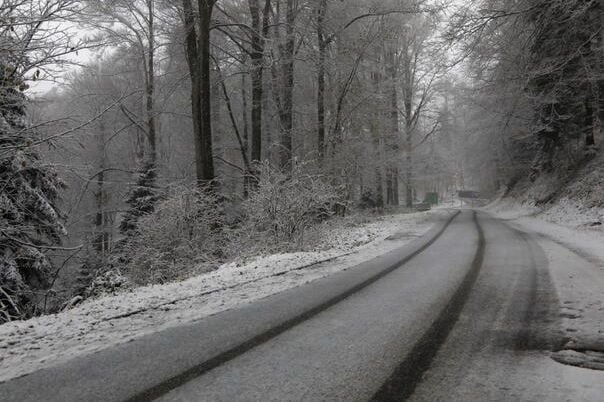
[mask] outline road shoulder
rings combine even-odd
[[[588,369],[604,370],[604,299],[602,295],[604,291],[604,232],[598,229],[583,227],[573,228],[550,222],[531,216],[518,216],[507,219],[507,223],[533,237],[544,251],[547,257],[549,270],[557,291],[560,302],[559,314],[563,339],[559,349],[552,352],[551,356],[556,362]]]

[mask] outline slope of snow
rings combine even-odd
[[[428,231],[436,219],[451,213],[440,210],[425,213],[403,214],[384,216],[360,223],[358,217],[336,221],[324,229],[324,239],[320,249],[303,252],[271,255],[225,264],[214,271],[180,282],[139,288],[116,295],[88,300],[72,309],[58,314],[39,317],[27,321],[10,323],[0,326],[0,382],[66,361],[78,355],[94,352],[157,331],[189,322],[286,290],[351,267],[397,248]]]

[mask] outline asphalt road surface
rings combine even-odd
[[[245,306],[194,322],[189,325],[170,329],[1,384],[0,401],[224,401],[339,401],[396,400],[433,401],[552,401],[579,400],[573,384],[568,385],[547,353],[563,342],[557,321],[558,301],[548,274],[546,257],[532,238],[485,214],[465,210],[451,216],[415,242],[356,267]]]

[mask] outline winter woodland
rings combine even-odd
[[[0,7],[0,324],[66,310],[85,299],[142,286],[180,281],[213,271],[223,264],[256,256],[320,249],[332,225],[348,225],[386,211],[409,211],[424,203],[429,192],[447,200],[463,189],[479,191],[482,197],[511,196],[530,198],[535,205],[544,205],[561,196],[560,183],[568,185],[585,166],[602,166],[599,144],[603,140],[604,102],[603,3],[594,0],[121,0],[2,0]],[[601,187],[578,184],[574,191],[588,207],[603,207]]]

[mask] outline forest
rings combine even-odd
[[[323,222],[353,213],[378,214],[386,210],[414,210],[431,193],[448,200],[460,190],[479,191],[484,198],[513,196],[544,205],[559,197],[582,169],[603,166],[600,144],[604,137],[604,4],[597,0],[73,0],[2,0],[0,7],[0,324],[55,312],[84,300],[119,289],[184,280],[238,257],[303,250],[308,241],[322,241],[316,231]],[[604,201],[594,186],[583,199],[602,208]]]

